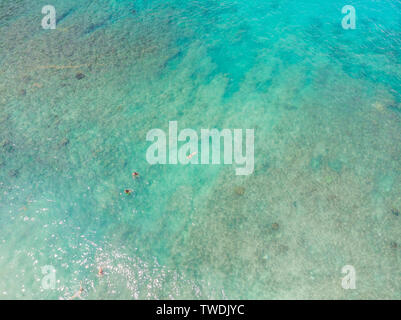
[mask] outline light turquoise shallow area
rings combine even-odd
[[[83,299],[263,299],[372,298],[401,299],[401,3],[396,0],[325,1],[255,0],[156,0],[147,1],[109,0],[49,0],[57,9],[58,21],[57,30],[41,30],[42,0],[5,0],[0,3],[0,299],[68,299],[83,285]],[[168,129],[168,121],[178,120],[180,129],[223,128],[255,128],[255,174],[237,177],[231,165],[211,166],[149,165],[146,160],[146,133],[153,128]],[[357,290],[344,290],[341,286],[341,267],[352,264],[357,272]],[[343,30],[341,8],[348,3],[356,6],[357,30]],[[56,270],[56,290],[41,289],[42,267],[51,264]],[[133,170],[141,173],[141,179],[132,180]],[[123,194],[125,188],[136,190],[133,196]],[[100,265],[105,271],[103,278],[96,275]],[[78,81],[76,73],[83,73],[86,77]]]

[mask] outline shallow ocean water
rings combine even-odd
[[[83,299],[347,299],[401,299],[401,279],[399,268],[401,253],[401,2],[396,0],[353,1],[357,16],[357,30],[344,30],[341,26],[343,2],[258,0],[204,1],[51,0],[57,11],[57,30],[42,30],[42,1],[4,1],[0,5],[0,299],[68,299],[83,285]],[[255,172],[250,176],[236,176],[232,165],[148,165],[146,133],[153,128],[168,129],[169,121],[178,121],[179,129],[226,128],[255,128]],[[357,290],[344,290],[341,286],[342,266],[354,265],[357,276]],[[41,286],[43,265],[55,267],[57,283],[55,290],[44,290]],[[140,179],[132,180],[131,172],[140,171]],[[100,265],[105,271],[103,278],[96,275]],[[123,194],[125,188],[134,189],[134,195]],[[78,72],[86,76],[77,80]]]

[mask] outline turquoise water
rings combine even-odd
[[[57,30],[42,30],[41,25],[43,1],[2,0],[0,7],[0,299],[68,299],[83,285],[82,299],[343,299],[401,299],[401,159],[401,3],[397,0],[367,1],[299,1],[259,0],[205,1],[51,0],[57,11]],[[232,165],[148,165],[146,133],[153,128],[168,129],[168,122],[177,120],[180,128],[251,128],[255,129],[255,172],[250,176],[236,176]],[[344,290],[341,286],[341,267],[354,265],[357,276],[356,290]],[[348,3],[356,8],[357,30],[343,30],[341,8]],[[55,267],[57,281],[55,290],[43,290],[41,267],[48,265]],[[131,172],[138,171],[141,178],[132,180]],[[105,271],[102,277],[97,276],[99,266]],[[126,188],[134,190],[132,195],[123,194]],[[78,72],[86,76],[78,81]]]

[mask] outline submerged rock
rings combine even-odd
[[[86,77],[85,76],[83,73],[77,73],[75,77],[76,77],[76,79],[80,80]]]
[[[319,155],[319,156],[312,158],[309,165],[312,170],[314,171],[318,171],[322,167],[323,157],[324,156]]]
[[[274,230],[278,230],[279,228],[279,224],[277,223],[273,223],[272,226],[273,231]]]
[[[392,111],[399,112],[401,113],[401,105],[391,105],[387,106],[387,110],[388,109]]]
[[[235,187],[234,190],[235,194],[239,195],[240,196],[244,195],[245,191],[245,188],[243,187]]]
[[[18,177],[19,175],[19,170],[17,169],[12,169],[14,170],[10,170],[9,173],[8,173],[10,177]]]
[[[294,111],[298,109],[295,105],[287,104],[284,105],[284,109],[286,109],[288,111]]]
[[[64,138],[60,143],[61,146],[67,146],[70,142],[68,138]]]
[[[14,151],[14,147],[10,140],[6,139],[4,140],[0,143],[0,148],[1,148],[6,152],[10,152]]]
[[[332,160],[328,162],[328,164],[329,168],[338,173],[340,173],[342,169],[343,165],[343,164],[340,160],[334,159],[336,160]]]

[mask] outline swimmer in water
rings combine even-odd
[[[198,152],[194,152],[187,156],[187,160],[188,158],[189,160],[193,158],[192,157],[196,155],[197,153]]]
[[[80,283],[80,287],[79,291],[78,291],[69,299],[72,300],[76,298],[78,298],[82,299],[81,296],[81,295],[83,291],[82,283]]]
[[[133,178],[135,179],[139,177],[139,173],[137,172],[133,172],[132,175]]]
[[[103,276],[104,275],[104,271],[103,271],[102,267],[99,267],[98,272],[98,276]]]
[[[129,189],[125,189],[124,192],[125,194],[130,195],[132,192],[133,191]]]

